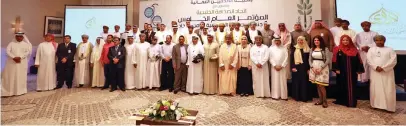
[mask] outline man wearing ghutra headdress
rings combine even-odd
[[[91,57],[90,64],[91,62],[91,67],[93,68],[92,77],[92,87],[103,87],[106,79],[105,80],[104,74],[104,70],[102,62],[100,59],[105,42],[103,39],[103,37],[98,37],[96,40],[95,46],[93,47]]]
[[[41,91],[50,90],[54,89],[56,86],[56,72],[55,67],[56,69],[56,62],[55,64],[56,58],[56,51],[57,45],[52,34],[46,34],[44,37],[45,41],[40,44],[39,45],[37,49],[35,60],[35,65],[38,69],[37,84],[37,91]]]
[[[2,85],[1,92],[1,96],[6,96],[21,95],[27,93],[27,79],[28,61],[32,46],[31,44],[26,37],[23,32],[19,32],[15,34],[15,38],[8,44],[6,54],[7,52],[8,59],[6,62],[6,64],[3,72],[1,81]]]
[[[271,47],[269,47],[269,61],[271,64],[271,97],[274,99],[281,99],[286,100],[288,99],[287,80],[287,74],[286,74],[288,69],[286,69],[287,66],[289,61],[288,58],[288,53],[287,48],[283,46],[281,41],[280,38],[274,38],[273,42]]]
[[[308,31],[309,35],[310,33],[311,39],[311,40],[315,39],[313,38],[318,35],[322,37],[325,43],[326,47],[328,47],[330,51],[330,53],[333,49],[335,45],[334,40],[334,38],[332,34],[328,28],[323,22],[322,20],[316,20]],[[310,45],[308,46],[312,46],[314,45]]]

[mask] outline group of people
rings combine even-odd
[[[111,88],[110,92],[117,90],[144,89],[168,90],[176,94],[181,90],[193,95],[202,93],[206,94],[237,95],[246,96],[253,95],[257,97],[288,100],[287,80],[292,79],[291,89],[292,99],[305,102],[312,100],[311,86],[316,85],[319,99],[314,105],[328,106],[325,86],[329,86],[332,71],[337,77],[337,87],[339,91],[334,103],[356,108],[357,102],[355,95],[357,81],[370,82],[371,103],[372,107],[394,112],[396,104],[395,86],[393,69],[396,64],[396,54],[392,48],[385,46],[385,37],[370,30],[371,23],[362,21],[361,25],[364,31],[357,34],[349,28],[349,22],[338,18],[335,22],[336,26],[330,29],[324,25],[321,20],[316,20],[308,31],[303,30],[300,23],[294,24],[294,31],[289,32],[284,23],[280,23],[276,31],[270,30],[270,24],[265,23],[264,30],[257,30],[255,21],[244,25],[244,29],[240,29],[241,24],[237,22],[231,23],[227,28],[224,23],[216,24],[210,31],[202,21],[198,29],[193,27],[188,20],[186,24],[187,28],[178,31],[177,22],[172,22],[172,31],[166,30],[165,24],[159,24],[155,33],[151,24],[144,24],[144,30],[140,31],[137,26],[126,25],[124,33],[119,32],[120,26],[115,26],[115,32],[109,34],[109,27],[104,26],[103,31],[97,39],[94,46],[88,41],[89,35],[82,35],[82,41],[77,45],[70,41],[71,36],[65,34],[63,43],[56,43],[52,34],[45,35],[45,41],[38,46],[35,58],[35,65],[38,69],[37,90],[42,91],[62,88],[65,83],[68,88],[72,88],[74,82],[79,88],[88,85],[104,89]],[[2,79],[2,96],[22,95],[27,92],[26,86],[27,74],[27,63],[31,50],[31,45],[23,33],[17,33],[14,40],[7,46],[7,54],[8,58]]]

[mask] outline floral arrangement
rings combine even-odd
[[[146,109],[139,112],[143,115],[148,115],[149,118],[157,119],[162,120],[178,120],[182,117],[189,115],[186,109],[183,108],[178,106],[179,103],[172,100],[160,100],[150,106]]]

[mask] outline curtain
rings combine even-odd
[[[133,24],[134,23],[133,20],[133,15],[134,7],[133,0],[81,0],[81,4],[84,5],[127,5],[127,22],[125,23],[129,24]]]

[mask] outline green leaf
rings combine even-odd
[[[306,9],[311,9],[312,8],[312,4],[309,4]]]
[[[298,4],[297,3],[297,7],[301,10],[303,10],[303,9],[302,5]]]
[[[310,0],[307,0],[306,3],[309,4],[310,2]]]
[[[303,5],[304,10],[305,9],[307,8],[307,4],[305,2]]]
[[[300,15],[304,15],[304,12],[300,10],[298,10],[298,12]]]
[[[301,5],[302,4],[304,3],[304,0],[299,0]]]
[[[310,15],[312,13],[312,9],[308,10],[307,9],[306,15]]]

